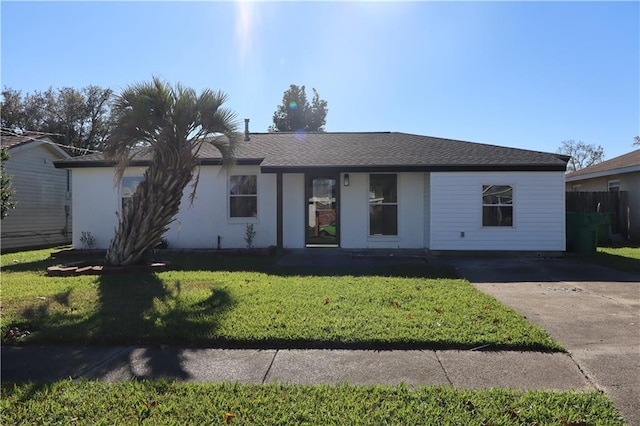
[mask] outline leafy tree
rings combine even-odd
[[[111,89],[104,89],[97,86],[88,86],[80,90],[68,87],[56,90],[50,88],[44,92],[36,92],[22,96],[22,92],[5,87],[2,93],[2,113],[1,122],[2,128],[14,131],[31,131],[47,133],[57,142],[69,146],[80,148],[71,152],[75,154],[83,154],[82,149],[101,150],[103,146],[110,128],[109,113],[109,104],[112,94]]]
[[[603,161],[604,159],[604,150],[602,146],[593,144],[587,144],[581,141],[565,140],[560,147],[557,152],[563,154],[571,156],[567,166],[567,171],[574,171],[582,169]]]
[[[288,90],[284,92],[282,103],[273,114],[273,125],[269,127],[269,131],[274,132],[301,131],[324,131],[324,125],[326,124],[327,102],[319,97],[317,90],[313,87],[313,98],[311,103],[308,102],[305,90],[305,86],[299,86],[292,84]]]
[[[116,97],[112,107],[114,125],[105,150],[105,158],[116,161],[116,185],[121,182],[124,171],[134,157],[144,154],[150,158],[150,164],[132,197],[130,204],[123,206],[122,214],[118,215],[118,227],[106,255],[106,264],[111,265],[130,265],[140,263],[147,251],[157,246],[178,212],[184,189],[195,176],[195,181],[190,197],[193,202],[198,178],[196,171],[199,163],[198,154],[204,144],[212,144],[220,151],[225,164],[231,164],[239,137],[236,131],[235,116],[232,112],[222,107],[227,98],[224,93],[205,90],[197,96],[195,91],[179,84],[174,87],[154,76],[152,83],[140,83],[129,87]]]
[[[15,208],[16,203],[13,199],[15,192],[12,188],[12,177],[5,174],[5,163],[9,158],[8,150],[5,148],[0,149],[0,188],[1,192],[0,196],[1,200],[0,213],[0,219],[4,219],[8,214],[9,210]]]

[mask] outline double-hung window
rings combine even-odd
[[[229,192],[229,214],[230,218],[253,218],[257,217],[257,175],[230,175]]]
[[[121,211],[123,212],[130,207],[132,202],[131,199],[138,186],[143,179],[143,176],[126,176],[122,178],[121,185]]]
[[[616,180],[609,180],[608,183],[608,191],[611,192],[619,192],[620,190],[620,182],[617,178]]]
[[[397,188],[397,175],[393,174],[371,174],[369,181],[370,185],[369,192],[369,236],[398,236],[398,211]]]
[[[513,227],[513,187],[509,185],[483,185],[482,190],[482,227]]]

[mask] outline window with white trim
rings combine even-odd
[[[143,176],[124,176],[121,181],[121,211],[124,212],[127,207],[131,206],[131,199],[138,186],[143,179]]]
[[[513,227],[513,187],[509,185],[483,185],[482,190],[482,227]]]
[[[231,175],[229,183],[229,218],[253,218],[257,217],[257,175]]]
[[[608,181],[608,191],[611,192],[619,192],[620,190],[620,182],[617,178],[616,180],[612,180]]]
[[[369,192],[369,236],[398,236],[398,214],[397,191],[397,175],[393,174],[371,174],[369,181],[370,185]]]

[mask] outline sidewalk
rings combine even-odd
[[[534,389],[581,390],[594,388],[569,355],[562,353],[552,353],[480,350],[476,351],[440,350],[379,351],[367,350],[316,350],[190,349],[174,347],[142,346],[114,347],[17,347],[3,346],[1,350],[2,360],[1,375],[3,383],[26,380],[53,381],[67,378],[118,381],[133,379],[163,379],[187,382],[214,382],[227,381],[251,383],[339,384],[345,382],[358,385],[383,384],[394,385],[403,382],[413,386],[426,385],[450,385],[460,388],[473,389],[503,387],[527,390]]]

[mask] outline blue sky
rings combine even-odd
[[[266,131],[285,91],[291,83],[316,88],[329,105],[326,131],[398,131],[555,152],[562,140],[573,139],[604,146],[607,159],[631,151],[634,136],[640,133],[640,2],[401,2],[389,3],[367,2],[194,2],[123,2],[107,3],[1,2],[1,85],[28,92],[68,86],[79,88],[92,84],[119,90],[132,83],[148,80],[154,75],[198,89],[210,88],[227,92],[230,106],[240,118],[250,117],[252,131]]]

